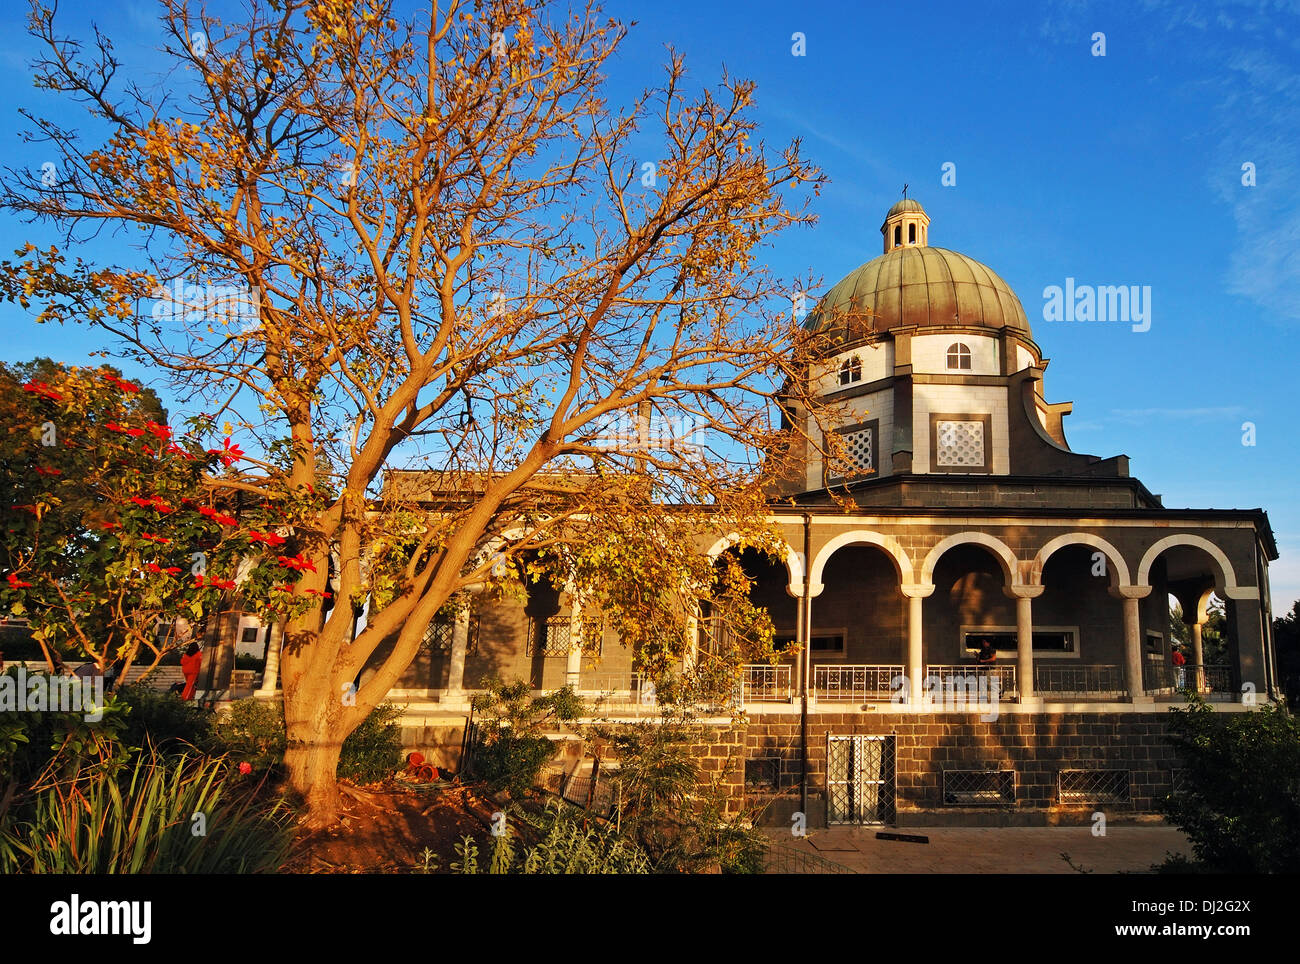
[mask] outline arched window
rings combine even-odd
[[[917,239],[916,232],[916,224],[912,223],[908,225],[909,243],[915,244]]]
[[[862,364],[860,358],[856,355],[843,360],[839,370],[839,386],[845,386],[862,381]]]
[[[962,343],[954,343],[948,347],[946,357],[948,370],[970,370],[972,366],[971,352],[968,346]]]
[[[897,246],[902,243],[901,238],[902,237],[901,230],[901,225],[896,225],[894,233],[894,245]]]

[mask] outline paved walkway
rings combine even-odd
[[[841,827],[810,832],[810,837],[800,840],[775,830],[772,839],[864,873],[1076,873],[1060,854],[1067,853],[1075,867],[1102,874],[1122,872],[1148,873],[1152,864],[1163,861],[1167,852],[1191,853],[1184,834],[1168,826],[1111,826],[1104,837],[1093,836],[1090,826],[1038,828],[851,828]],[[927,844],[876,839],[877,830],[929,837]]]

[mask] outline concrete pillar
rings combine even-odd
[[[1193,671],[1195,675],[1192,685],[1196,687],[1197,692],[1203,691],[1205,687],[1207,678],[1204,670],[1203,647],[1203,633],[1204,621],[1197,621],[1189,625],[1191,639],[1192,655],[1191,661],[1195,668]]]
[[[1268,692],[1267,667],[1265,659],[1265,639],[1262,629],[1262,608],[1257,588],[1253,587],[1234,587],[1226,590],[1225,607],[1228,619],[1228,628],[1235,638],[1239,693],[1250,692],[1252,701],[1266,699]]]
[[[470,614],[466,611],[458,610],[453,624],[447,689],[445,693],[446,697],[453,699],[461,699],[464,693],[464,675],[467,652]]]
[[[683,667],[685,674],[693,671],[698,661],[698,653],[699,619],[696,615],[688,618],[687,629],[687,638],[684,650]]]
[[[579,685],[584,641],[581,637],[582,627],[582,604],[575,596],[572,602],[570,618],[570,630],[569,634],[570,644],[567,656],[566,677],[566,685],[571,685],[576,689]]]
[[[279,665],[283,634],[283,620],[276,620],[269,629],[267,651],[262,683],[254,695],[258,698],[273,698],[279,687]]]
[[[1032,699],[1034,695],[1033,678],[1033,648],[1032,598],[1025,596],[1021,596],[1016,598],[1017,618],[1017,686],[1019,698],[1023,700]]]
[[[933,593],[935,587],[931,585],[909,585],[900,587],[903,594],[908,600],[908,638],[906,672],[909,689],[909,703],[919,706],[923,697],[923,599]]]
[[[1016,585],[1004,588],[1004,593],[1016,601],[1017,625],[1017,688],[1019,701],[1023,703],[1034,700],[1033,635],[1032,600],[1044,593],[1044,587],[1037,585]]]
[[[1126,684],[1132,702],[1149,702],[1143,686],[1142,663],[1142,647],[1139,605],[1140,601],[1152,592],[1151,586],[1129,586],[1117,586],[1110,590],[1111,594],[1122,598],[1124,637],[1125,669]]]

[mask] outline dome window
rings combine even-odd
[[[896,225],[894,231],[894,245],[897,246],[901,245],[902,241],[902,230],[901,225]]]
[[[948,347],[946,355],[947,368],[951,370],[972,370],[972,359],[971,352],[968,346],[962,343],[954,343]]]
[[[844,360],[839,369],[839,383],[841,387],[862,381],[862,363],[860,358],[855,355]]]
[[[916,224],[913,222],[908,224],[908,240],[909,244],[915,244],[917,239],[916,230]]]

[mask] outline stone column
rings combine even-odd
[[[905,585],[900,587],[902,593],[908,600],[908,642],[906,672],[909,690],[908,699],[909,703],[920,706],[923,696],[923,609],[922,600],[933,593],[935,586],[931,585]]]
[[[1153,589],[1149,586],[1139,586],[1128,585],[1115,587],[1109,591],[1123,600],[1123,615],[1125,663],[1125,678],[1131,702],[1148,702],[1143,684],[1142,661],[1142,642],[1141,638],[1139,604],[1140,600],[1150,594]]]
[[[1035,700],[1034,685],[1032,600],[1044,593],[1044,587],[1033,585],[1017,585],[1004,588],[1005,594],[1016,601],[1017,624],[1017,686],[1019,702],[1024,703]]]
[[[277,619],[271,626],[269,631],[267,651],[262,683],[254,695],[258,698],[265,699],[273,698],[279,688],[279,665],[283,634],[283,621]]]
[[[581,602],[574,596],[571,607],[569,638],[570,642],[569,651],[567,655],[566,678],[566,684],[573,686],[576,690],[580,682],[582,654],[582,609]]]
[[[447,689],[444,696],[449,700],[460,701],[464,696],[464,675],[468,644],[469,621],[470,617],[468,611],[458,611],[453,624]]]
[[[686,645],[684,649],[683,668],[685,673],[690,673],[696,666],[698,659],[699,617],[691,616],[688,620]]]
[[[1192,652],[1192,660],[1195,676],[1192,684],[1196,687],[1196,692],[1201,692],[1206,688],[1207,676],[1204,669],[1203,650],[1203,629],[1205,622],[1200,620],[1189,624]]]

